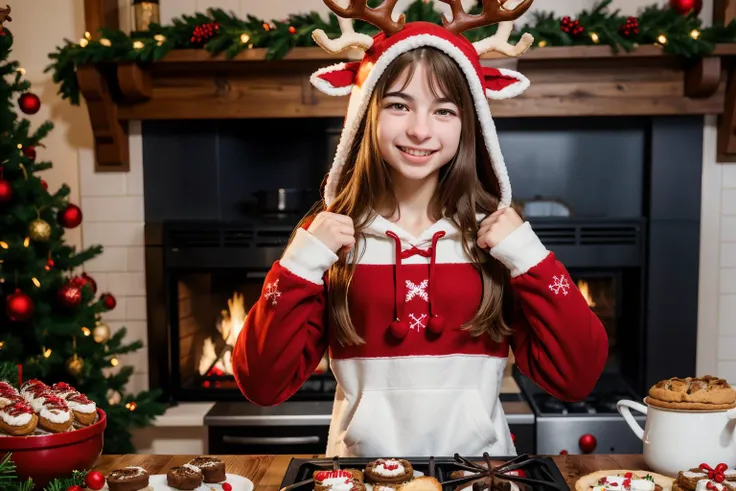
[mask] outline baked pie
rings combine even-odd
[[[725,379],[707,375],[702,377],[672,378],[660,381],[650,388],[646,402],[653,406],[671,409],[709,410],[721,410],[736,407],[736,392]]]

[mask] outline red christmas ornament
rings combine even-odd
[[[296,28],[293,26],[289,26],[288,30],[290,34],[296,34]]]
[[[219,32],[219,24],[216,22],[208,23],[196,26],[193,31],[192,35],[190,39],[191,43],[195,45],[201,45],[205,43],[209,40],[216,36]]]
[[[48,183],[43,179],[41,179],[41,184],[44,188],[45,189],[47,190],[48,188]]]
[[[90,284],[93,293],[96,294],[97,290],[97,285],[94,279],[91,277],[85,272],[86,273],[82,273],[81,278],[83,281],[82,285],[86,284]]]
[[[222,484],[222,487],[223,491],[232,491],[232,486],[228,483],[226,482]]]
[[[37,113],[39,111],[41,104],[39,97],[32,93],[28,92],[21,95],[19,99],[19,107],[24,113],[29,115]]]
[[[10,202],[12,199],[14,194],[13,189],[10,182],[0,177],[0,204],[4,204]]]
[[[58,220],[61,225],[66,228],[74,228],[81,224],[82,220],[82,213],[81,209],[77,206],[73,204],[69,203],[66,208],[60,211],[58,215]]]
[[[638,20],[636,17],[631,16],[626,19],[625,23],[619,28],[620,34],[625,37],[629,37],[635,35],[639,33],[639,29]]]
[[[581,436],[579,440],[579,447],[583,453],[591,453],[595,450],[597,443],[596,438],[591,434],[586,434]]]
[[[32,318],[35,311],[35,307],[31,298],[19,289],[16,288],[15,292],[7,296],[6,301],[6,311],[7,315],[12,321],[23,322],[30,320]]]
[[[681,15],[698,15],[702,8],[703,4],[702,0],[670,0],[669,4],[671,8]]]
[[[55,265],[55,261],[54,263],[53,259],[49,258],[47,261],[45,268],[48,271],[54,267]]]
[[[81,288],[77,285],[70,281],[69,283],[61,287],[58,293],[59,300],[64,307],[69,308],[74,308],[80,305],[82,298],[82,293]]]
[[[89,488],[93,490],[99,490],[103,488],[105,484],[105,477],[101,472],[97,471],[90,471],[87,475],[85,479],[85,485]]]
[[[114,309],[116,305],[116,301],[115,297],[111,294],[110,293],[106,293],[101,296],[101,299],[104,306],[109,310],[110,310]]]
[[[68,487],[66,491],[84,491],[84,490],[81,486],[77,485],[73,485],[69,487]]]
[[[36,155],[36,150],[34,146],[27,146],[22,148],[22,153],[32,160],[35,161],[37,154]]]

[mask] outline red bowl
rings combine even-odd
[[[92,469],[102,453],[106,423],[106,413],[98,408],[98,421],[87,427],[67,432],[55,434],[31,436],[6,436],[0,437],[0,459],[4,458],[7,453],[12,453],[11,460],[16,464],[16,473],[20,479],[32,478],[35,484],[36,489],[40,489],[53,479],[70,476],[74,470],[87,470]]]

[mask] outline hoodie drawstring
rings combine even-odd
[[[435,312],[434,303],[435,299],[436,255],[437,241],[446,234],[443,230],[433,234],[431,248],[424,250],[420,249],[415,246],[402,252],[401,239],[393,232],[388,230],[385,234],[393,239],[395,243],[395,255],[396,259],[395,270],[395,319],[389,326],[390,331],[396,338],[403,339],[409,331],[408,321],[404,317],[404,280],[402,274],[402,261],[416,254],[430,258],[428,287],[429,320],[426,328],[435,334],[440,334],[445,326],[444,318]]]

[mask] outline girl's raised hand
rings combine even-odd
[[[522,225],[523,221],[513,208],[507,207],[496,211],[484,219],[480,225],[477,242],[478,246],[483,249],[490,249],[498,244],[512,232]]]
[[[332,251],[337,254],[340,249],[344,247],[347,250],[351,250],[355,243],[353,220],[349,216],[337,214],[329,212],[320,212],[309,226],[307,230]]]

